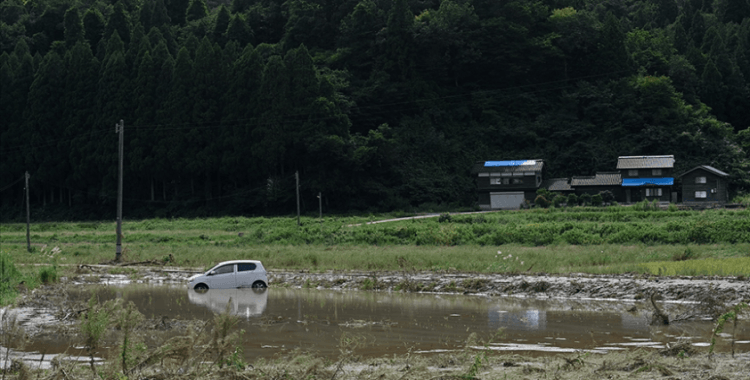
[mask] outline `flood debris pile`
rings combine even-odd
[[[336,289],[380,290],[412,292],[438,292],[472,294],[478,293],[498,296],[507,295],[542,298],[645,300],[653,293],[657,293],[665,300],[704,303],[713,303],[714,314],[728,306],[750,299],[750,280],[743,277],[729,278],[679,277],[655,277],[640,275],[583,275],[555,276],[542,274],[534,275],[501,275],[418,272],[329,272],[321,273],[276,271],[269,273],[269,280],[272,286],[283,286]]]

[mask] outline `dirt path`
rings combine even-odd
[[[403,221],[417,219],[421,219],[438,217],[444,214],[438,213],[433,213],[429,214],[421,215],[411,217],[395,218],[375,221],[363,223],[356,224],[352,224],[346,225],[349,227],[353,227],[357,226],[375,224],[391,222]],[[466,212],[448,213],[444,213],[450,215],[463,215],[478,214],[494,212],[498,212],[499,210],[495,211],[482,211]]]

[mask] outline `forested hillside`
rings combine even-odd
[[[750,1],[744,0],[264,0],[3,0],[0,6],[0,183],[3,220],[25,217],[22,176],[30,172],[31,203],[36,215],[54,214],[68,218],[114,218],[117,183],[117,137],[114,123],[125,122],[125,217],[292,213],[295,209],[294,172],[299,171],[303,211],[317,211],[320,191],[328,211],[406,209],[422,205],[472,206],[476,201],[471,166],[476,160],[544,158],[547,178],[614,170],[618,155],[675,155],[675,173],[706,163],[729,173],[734,191],[750,191]]]

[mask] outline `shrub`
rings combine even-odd
[[[41,283],[46,284],[54,283],[59,280],[59,276],[57,272],[57,266],[53,266],[51,267],[45,267],[40,270],[39,275],[39,279]]]
[[[609,190],[604,190],[606,191],[602,191],[597,195],[600,195],[602,199],[602,201],[608,204],[615,200],[614,194]]]
[[[547,198],[546,198],[542,195],[538,195],[535,199],[534,203],[539,207],[544,208],[545,208],[549,207],[550,203]]]
[[[567,201],[567,197],[561,194],[559,194],[553,198],[553,203],[555,206],[556,207],[561,207],[561,205]]]
[[[548,190],[544,188],[539,188],[536,192],[537,195],[540,196],[544,197],[546,199],[552,199],[553,193]]]
[[[603,202],[603,198],[601,194],[597,194],[591,197],[591,205],[597,207],[598,207],[602,206]]]
[[[579,200],[578,199],[577,195],[573,193],[572,193],[568,195],[567,199],[567,203],[569,206],[573,206],[577,205]]]
[[[592,196],[586,192],[579,197],[580,204],[585,206],[586,205],[591,203]]]

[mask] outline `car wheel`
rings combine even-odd
[[[200,283],[194,287],[194,290],[204,290],[202,291],[208,290],[208,286],[206,284]]]
[[[262,281],[257,281],[252,284],[252,288],[265,288],[268,286]]]

